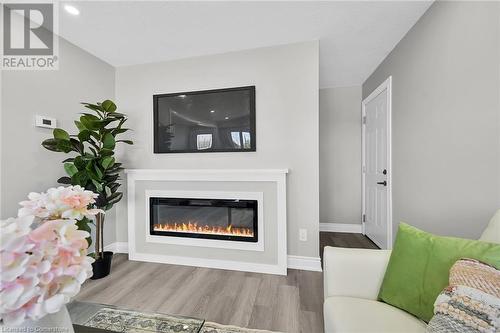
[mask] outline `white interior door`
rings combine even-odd
[[[363,233],[382,249],[390,249],[392,245],[392,212],[391,167],[391,78],[390,77],[370,94],[362,103],[363,129],[363,208]]]

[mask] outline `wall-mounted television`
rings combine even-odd
[[[255,86],[242,87],[201,91],[161,94],[153,96],[154,108],[154,153],[160,153],[226,152],[247,152],[256,150],[255,107]]]

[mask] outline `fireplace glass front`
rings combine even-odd
[[[150,207],[150,235],[163,236],[188,237],[237,241],[258,242],[258,220],[257,208],[258,204],[256,200],[212,199],[178,198],[163,198],[151,197],[149,201]]]

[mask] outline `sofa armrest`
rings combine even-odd
[[[332,296],[342,296],[355,297],[376,300],[385,272],[390,256],[391,250],[354,249],[350,248],[325,247],[323,260],[324,280],[324,293],[325,299]]]

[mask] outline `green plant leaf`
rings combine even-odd
[[[109,149],[111,150],[115,148],[115,141],[114,137],[111,133],[107,133],[104,135],[103,142],[103,148],[105,149]]]
[[[57,142],[59,141],[55,139],[50,138],[52,139],[47,139],[42,142],[42,146],[48,150],[57,152],[61,152],[63,151],[59,149]]]
[[[92,119],[97,121],[102,119],[98,117],[93,114],[87,113],[80,113],[83,115],[89,116],[91,120]]]
[[[102,159],[101,164],[105,170],[106,169],[107,169],[114,164],[115,160],[114,158],[115,157],[107,156]]]
[[[58,151],[61,151],[67,153],[74,151],[74,148],[70,141],[65,140],[55,139],[56,141]]]
[[[113,183],[109,185],[109,187],[112,193],[116,192],[117,188],[118,189],[120,185],[120,183]]]
[[[106,169],[105,171],[105,175],[107,176],[116,175],[120,173],[123,169],[124,168],[109,168],[111,169]]]
[[[82,129],[78,135],[79,140],[82,141],[88,141],[90,138],[91,132],[89,130],[85,129]]]
[[[100,155],[104,157],[105,156],[109,156],[114,155],[114,151],[110,149],[104,148],[102,150],[101,148]]]
[[[112,129],[112,134],[115,135],[124,133],[128,131],[130,129],[126,128],[117,128],[113,130]]]
[[[55,139],[63,140],[68,141],[70,140],[70,136],[69,135],[65,130],[58,128],[57,128],[53,130],[53,135]]]
[[[90,177],[89,176],[86,170],[83,170],[76,173],[76,174],[71,177],[72,183],[72,184],[76,185],[79,185],[85,188]]]
[[[103,188],[102,184],[97,181],[93,179],[92,178],[92,182],[96,188],[97,191],[99,192],[103,192]]]
[[[75,124],[79,131],[85,130],[86,129],[82,124],[80,121],[74,121]]]
[[[108,124],[114,121],[116,121],[116,119],[110,118],[106,118],[108,119],[104,119],[99,121],[99,125],[101,126],[101,129],[105,128]]]
[[[104,112],[103,107],[102,109],[101,105],[98,105],[90,103],[84,103],[86,102],[82,103],[81,104],[85,107],[89,109],[99,113],[100,112]]]
[[[104,192],[108,198],[112,193],[110,187],[106,186],[104,188]]]
[[[115,142],[121,142],[131,145],[133,145],[133,141],[131,140],[118,140]]]
[[[72,182],[70,177],[61,177],[56,181],[61,184],[71,185],[72,183]]]
[[[80,231],[81,230],[88,232],[90,235],[91,231],[91,226],[90,228],[91,221],[85,217],[84,218],[76,222],[77,227]],[[86,238],[86,239],[90,247],[91,243],[92,245],[92,241],[91,237]]]
[[[123,193],[121,192],[115,192],[117,193],[113,193],[110,197],[107,198],[108,202],[108,204],[112,204],[112,205],[118,202],[122,199]]]
[[[119,163],[115,163],[113,166],[106,170],[106,173],[112,173],[121,172],[119,171],[123,170],[123,168],[119,166],[116,165]]]
[[[101,128],[98,117],[86,115],[84,115],[80,117],[80,123],[87,129],[92,131],[93,130],[97,130]]]
[[[90,132],[90,134],[95,140],[100,141],[100,137],[98,132]]]
[[[104,175],[102,171],[100,169],[98,165],[98,161],[94,161],[95,164],[93,165],[95,172],[98,177],[98,179],[102,179],[103,175]]]
[[[85,153],[85,154],[81,156],[81,157],[83,160],[88,161],[92,160],[96,158],[95,156],[89,153]]]
[[[94,168],[93,163],[89,163],[86,167],[85,171],[86,171],[90,179],[95,180],[99,182],[102,180],[101,177],[99,177]]]
[[[67,174],[71,177],[77,173],[78,173],[78,170],[76,166],[72,163],[65,163],[64,166],[64,168]]]
[[[110,183],[114,182],[119,179],[119,174],[115,174],[117,175],[106,175],[105,180],[106,182]]]
[[[101,105],[103,109],[107,112],[112,112],[116,111],[117,107],[116,107],[115,103],[110,100],[104,100]]]
[[[88,162],[87,160],[86,162],[82,156],[77,156],[74,160],[74,164],[77,168],[79,170],[83,170],[85,169]]]
[[[120,119],[125,118],[125,115],[121,113],[115,112],[111,113],[109,116],[114,118],[118,118]]]
[[[84,144],[79,141],[75,139],[71,138],[70,141],[72,147],[74,151],[76,151],[80,153],[81,155],[84,151]]]
[[[74,162],[75,158],[68,158],[64,160],[63,159],[62,163],[73,162]]]

